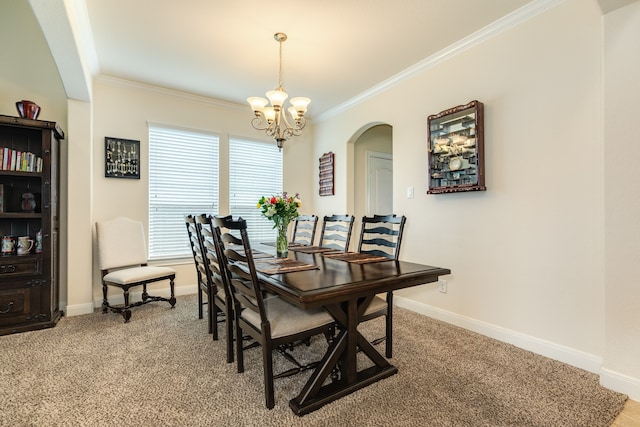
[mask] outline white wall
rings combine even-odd
[[[24,99],[31,100],[37,103],[41,108],[38,119],[58,122],[66,132],[66,97],[62,83],[51,54],[38,24],[29,5],[26,1],[2,1],[0,5],[0,34],[5,42],[0,50],[0,114],[14,116],[18,115],[14,102]]]
[[[638,392],[640,380],[640,281],[637,268],[640,257],[640,197],[637,161],[640,157],[640,139],[638,135],[638,127],[640,88],[640,1],[608,14],[604,20],[604,76],[605,98],[604,132],[605,148],[604,160],[605,186],[605,276],[606,283],[605,304],[606,315],[605,332],[604,384],[630,394]]]
[[[249,106],[231,104],[196,96],[115,79],[100,78],[94,83],[93,117],[94,121],[93,146],[93,222],[121,215],[125,215],[143,222],[148,230],[148,122],[196,130],[217,134],[220,139],[220,149],[221,213],[228,214],[228,141],[230,135],[270,141],[267,136],[252,129],[249,124],[252,116]],[[104,177],[104,136],[137,140],[141,142],[141,180],[110,179]],[[306,209],[312,212],[312,178],[306,170],[311,161],[312,145],[303,136],[287,141],[285,151],[285,191],[300,192]],[[192,258],[176,262],[162,263],[177,269],[176,285],[178,293],[195,292],[196,277]],[[93,297],[96,302],[102,299],[99,271],[94,257]],[[158,284],[153,287],[166,290],[167,284]],[[278,149],[273,142],[273,150]]]
[[[496,330],[505,330],[563,353],[563,359],[593,370],[599,367],[604,353],[603,168],[601,60],[602,34],[600,9],[595,1],[568,0],[443,62],[435,63],[416,75],[334,117],[315,124],[316,154],[331,150],[336,153],[338,191],[330,206],[323,199],[323,210],[341,212],[347,203],[344,187],[347,165],[339,160],[348,156],[347,140],[366,123],[388,122],[393,128],[394,184],[394,209],[408,217],[401,259],[451,268],[447,295],[437,292],[431,284],[396,293],[417,307],[443,313],[465,325],[489,325]],[[485,136],[486,192],[427,195],[426,116],[476,99],[485,103]],[[405,198],[408,185],[416,188],[414,199]]]

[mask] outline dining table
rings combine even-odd
[[[297,396],[290,400],[289,405],[295,414],[300,416],[316,410],[331,402],[380,380],[396,374],[398,370],[359,332],[358,326],[365,311],[376,295],[400,289],[438,281],[439,277],[452,273],[449,269],[440,267],[361,254],[330,251],[315,247],[307,248],[290,247],[287,259],[279,259],[281,269],[258,266],[258,274],[264,288],[303,309],[324,308],[336,321],[336,336],[330,341],[326,352]],[[360,367],[357,356],[360,351],[372,362]],[[271,250],[266,246],[262,246],[268,254]],[[259,257],[255,260],[257,265],[262,261]]]

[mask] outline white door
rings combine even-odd
[[[393,175],[392,154],[367,151],[367,215],[370,216],[375,214],[382,215],[393,214]]]

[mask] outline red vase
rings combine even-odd
[[[16,102],[16,107],[19,113],[20,117],[25,118],[31,119],[35,120],[39,114],[40,108],[38,105],[31,101],[25,100],[20,101]]]

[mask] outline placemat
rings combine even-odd
[[[288,248],[291,249],[291,248],[304,246],[306,246],[298,243],[289,242],[288,244]],[[261,244],[274,247],[276,246],[276,242],[260,242]]]
[[[337,250],[332,248],[328,248],[316,246],[307,246],[301,245],[303,246],[290,247],[289,249],[293,251],[304,253],[313,253],[334,252],[341,252]]]
[[[299,261],[286,258],[274,258],[269,260],[257,260],[255,263],[256,269],[261,272],[267,274],[278,274],[301,271],[315,269],[319,269],[318,265],[308,264]]]
[[[377,262],[388,261],[393,261],[390,258],[382,256],[368,254],[364,253],[350,252],[344,253],[331,253],[321,254],[325,257],[338,260],[354,263],[360,264]]]
[[[251,253],[254,259],[273,258],[273,255],[272,255],[268,253],[253,249],[252,248]],[[245,252],[244,247],[240,245],[230,244],[226,248],[232,249],[239,254],[243,256],[245,256]]]

